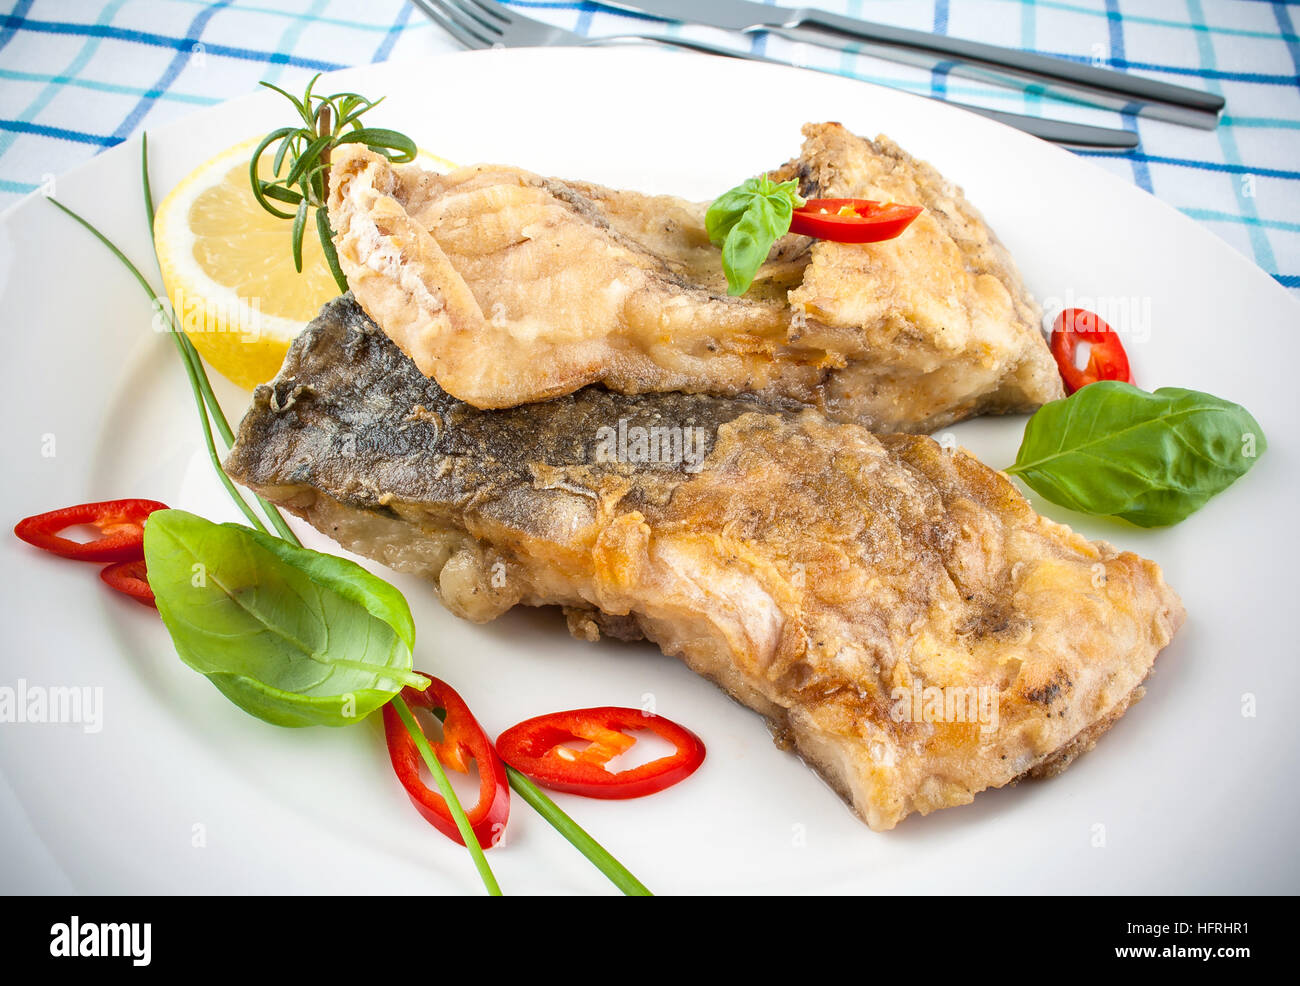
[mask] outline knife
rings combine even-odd
[[[1038,117],[1026,116],[946,99],[927,94],[918,94],[926,98],[968,111],[1060,145],[1083,149],[1130,150],[1139,147],[1139,137],[1135,132]],[[792,63],[743,50],[731,49],[679,36],[635,35],[636,40],[726,57],[791,67]],[[584,39],[584,43],[595,45],[633,39],[628,37],[614,38],[596,36]],[[793,66],[845,78],[833,69],[806,65]],[[415,0],[418,6],[422,0]]]
[[[771,6],[749,0],[598,0],[604,6],[646,14],[661,19],[700,24],[742,33],[771,32],[790,40],[843,50],[851,43],[853,51],[930,68],[943,64],[951,71],[1001,83],[1028,80],[1047,95],[1060,96],[1103,107],[1207,129],[1215,129],[1226,102],[1218,95],[1059,58],[909,29],[873,23],[817,9]]]

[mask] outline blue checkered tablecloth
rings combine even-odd
[[[515,1],[516,11],[590,36],[656,28],[793,59],[913,91],[1017,112],[1137,129],[1143,145],[1137,153],[1082,152],[1209,227],[1300,296],[1300,5],[1250,0],[812,0],[818,6],[880,21],[1082,60],[1223,94],[1229,107],[1218,130],[1210,132],[1105,111],[855,54],[842,55],[760,34],[742,39],[707,29],[662,25],[587,3]],[[139,131],[250,90],[262,79],[298,89],[312,73],[370,61],[459,50],[452,38],[404,0],[16,0],[0,16],[0,207],[10,204],[58,173]]]

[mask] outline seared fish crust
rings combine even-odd
[[[771,411],[753,401],[671,393],[631,398],[596,387],[520,409],[481,411],[451,397],[429,379],[346,296],[329,304],[293,345],[277,380],[258,388],[225,467],[233,478],[299,515],[350,550],[434,580],[448,609],[473,621],[488,621],[516,604],[564,606],[576,636],[647,637],[763,715],[874,829],[889,829],[907,815],[970,802],[980,790],[1061,769],[1124,712],[1184,615],[1156,564],[1039,517],[1006,479],[967,454],[912,435],[875,436],[861,426],[829,422],[815,411]],[[660,427],[657,459],[638,437]]]
[[[452,394],[480,408],[507,407],[565,394],[597,382],[625,394],[674,391],[731,396],[754,393],[772,403],[817,407],[831,418],[863,424],[878,432],[924,432],[981,413],[1029,411],[1064,394],[1039,327],[1040,313],[1006,251],[958,188],[884,138],[865,141],[836,124],[807,125],[803,153],[779,172],[800,179],[807,194],[920,203],[926,210],[899,239],[877,244],[834,244],[791,235],[779,240],[746,296],[728,298],[719,254],[704,229],[707,204],[546,178],[508,166],[480,165],[437,176],[413,166],[397,167],[357,144],[339,148],[333,158],[329,207],[340,262],[357,301],[424,372]]]

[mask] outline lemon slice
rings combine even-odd
[[[246,390],[275,376],[294,337],[339,290],[325,260],[316,229],[315,209],[309,211],[303,240],[302,273],[295,269],[292,254],[292,220],[281,219],[265,211],[252,195],[247,164],[261,138],[254,138],[224,151],[198,167],[172,190],[156,210],[154,236],[164,285],[178,323],[213,369]],[[455,166],[449,161],[421,151],[416,163],[429,170],[444,172]],[[269,178],[274,146],[263,155],[259,171]],[[283,212],[294,207],[274,202]]]

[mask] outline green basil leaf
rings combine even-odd
[[[256,717],[280,726],[345,725],[358,721],[390,700],[403,686],[426,687],[426,680],[412,672],[414,625],[407,603],[397,589],[346,559],[305,549],[235,524],[216,524],[178,509],[151,514],[143,537],[147,570],[161,616],[183,661],[210,679],[231,701]]]
[[[1048,500],[1085,513],[1118,516],[1145,528],[1180,522],[1247,472],[1268,446],[1261,427],[1245,408],[1205,393],[1179,388],[1162,388],[1150,393],[1119,381],[1102,381],[1087,385],[1068,398],[1044,405],[1029,421],[1014,465],[1005,471],[1018,476]]]
[[[728,281],[728,294],[734,296],[744,295],[758,271],[767,258],[773,244],[789,229],[791,213],[787,210],[783,226],[772,204],[766,199],[756,198],[729,232],[722,248],[723,269]]]
[[[757,177],[748,180],[718,197],[710,206],[706,213],[706,231],[712,243],[719,248],[723,247],[727,235],[745,213],[761,186],[761,178]]]
[[[776,241],[788,232],[794,208],[804,203],[798,193],[798,183],[794,179],[777,184],[765,175],[750,179],[720,196],[706,212],[705,226],[711,242],[722,250],[723,269],[727,278],[729,295],[736,296],[744,294]]]

